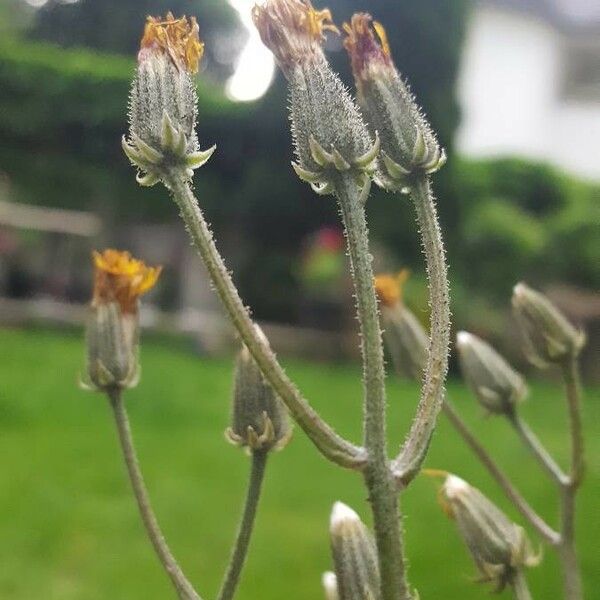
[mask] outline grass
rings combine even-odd
[[[101,600],[162,599],[175,597],[147,542],[126,481],[108,406],[101,396],[77,390],[76,380],[84,349],[80,335],[33,331],[0,330],[0,598],[11,600]],[[126,395],[132,424],[147,482],[168,542],[205,599],[214,597],[225,566],[245,484],[248,460],[239,450],[226,444],[222,435],[228,421],[231,361],[200,358],[182,344],[148,341],[143,346],[143,377],[140,386]],[[342,499],[369,520],[364,490],[357,475],[336,469],[319,456],[298,430],[290,446],[271,460],[250,558],[243,576],[239,600],[301,600],[321,598],[320,573],[330,567],[327,530],[328,515],[333,500]],[[453,528],[437,506],[432,481],[420,477],[403,497],[411,582],[424,600],[485,598],[487,591],[471,582],[474,570]],[[345,435],[359,440],[361,391],[358,366],[335,366],[290,362],[287,369],[317,408]],[[456,383],[450,383],[450,393],[491,450],[545,516],[555,522],[555,491],[502,421],[482,418],[471,397]],[[578,535],[588,600],[600,599],[599,452],[600,405],[597,390],[587,390],[585,408],[589,461],[586,484],[581,496]],[[448,425],[442,420],[426,464],[457,472],[485,491],[511,516],[518,517]],[[560,388],[547,384],[534,384],[531,401],[523,407],[523,413],[563,464],[566,458],[565,414]],[[418,393],[414,385],[390,379],[389,393],[392,448],[400,443]],[[529,574],[535,598],[560,598],[560,578],[554,554],[547,549],[542,565]]]

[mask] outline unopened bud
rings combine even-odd
[[[356,513],[348,506],[340,502],[336,502],[331,513],[330,526],[331,545],[338,590],[340,600],[376,600],[379,596],[379,573],[376,548],[372,535]]]
[[[402,285],[408,277],[408,271],[404,270],[397,275],[379,274],[375,279],[375,289],[380,302],[385,341],[396,370],[405,377],[420,381],[423,376],[428,354],[428,336],[424,328],[415,316],[402,302]]]
[[[102,254],[95,252],[93,256],[95,270],[93,299],[91,305],[91,314],[88,320],[86,337],[87,343],[87,379],[82,385],[96,390],[107,391],[135,387],[139,378],[138,349],[139,327],[139,297],[154,286],[160,274],[160,268],[147,267],[143,262],[132,258],[129,253],[106,249]]]
[[[491,413],[510,415],[514,413],[516,405],[527,396],[527,388],[524,378],[509,365],[505,359],[488,344],[476,336],[465,331],[457,333],[456,341],[461,369],[464,379],[484,409]]]
[[[233,444],[248,448],[250,451],[261,450],[281,449],[289,442],[292,432],[286,407],[265,379],[248,349],[244,345],[237,358],[235,373],[231,421],[231,425],[226,432],[226,437]]]
[[[327,10],[316,11],[309,0],[267,0],[264,4],[255,6],[253,12],[253,19],[264,43],[272,51],[288,81],[290,97],[290,109],[297,162],[293,166],[298,176],[309,183],[318,194],[334,193],[336,180],[340,172],[351,173],[367,192],[371,174],[374,170],[379,149],[378,141],[372,141],[366,126],[355,103],[339,78],[332,70],[322,50],[325,30],[337,31],[331,20],[331,13]]]
[[[561,363],[576,358],[585,344],[585,334],[580,330],[576,329],[556,307],[542,294],[530,288],[525,283],[520,283],[515,286],[513,293],[512,302],[514,311],[521,329],[525,354],[531,363],[540,368],[546,368],[553,363]]]
[[[527,567],[536,566],[540,561],[540,557],[534,554],[530,543],[524,530],[512,521],[477,489],[455,475],[446,474],[439,498],[446,514],[456,522],[459,532],[467,547],[484,581],[493,583],[497,590],[501,590],[512,581],[517,571]]]
[[[140,170],[137,180],[141,185],[150,186],[162,179],[168,169],[178,169],[186,178],[192,178],[194,169],[203,165],[210,157],[214,150],[200,151],[195,127],[196,123],[198,98],[192,75],[197,71],[204,47],[198,37],[198,26],[194,17],[176,19],[169,12],[164,19],[148,17],[138,56],[138,65],[130,96],[130,140],[122,139],[123,150],[134,166]]]
[[[385,30],[380,23],[372,22],[372,17],[364,12],[353,16],[351,22],[343,25],[347,34],[345,45],[351,60],[360,106],[372,132],[378,132],[381,140],[381,164],[377,182],[389,189],[407,191],[411,188],[413,175],[420,173],[432,173],[440,169],[446,161],[446,157],[422,111],[418,106],[412,93],[394,65]]]
[[[322,583],[325,595],[325,600],[340,600],[338,589],[337,578],[334,572],[329,571],[322,574]]]

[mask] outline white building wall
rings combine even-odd
[[[457,133],[457,148],[465,156],[476,158],[515,155],[548,162],[586,178],[600,180],[600,102],[584,104],[572,101],[568,103],[561,98],[563,37],[550,24],[523,13],[480,4],[472,13],[466,37],[458,83],[458,97],[463,113],[462,122]]]
[[[551,152],[550,161],[554,164],[558,165],[571,172],[591,180],[600,181],[600,104],[570,101],[559,106],[556,110],[553,131],[556,136],[550,148]]]

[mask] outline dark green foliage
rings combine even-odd
[[[449,236],[454,240],[455,255],[451,259],[460,276],[468,287],[492,298],[503,299],[509,296],[512,285],[521,278],[531,282],[558,281],[594,288],[600,286],[600,266],[597,258],[600,251],[600,240],[597,234],[597,225],[600,221],[600,186],[580,182],[547,166],[514,159],[474,163],[462,161],[455,166],[460,215],[460,228]]]
[[[0,45],[0,104],[2,108],[0,130],[8,139],[35,141],[37,148],[53,149],[106,159],[119,144],[120,137],[126,129],[128,96],[134,69],[134,61],[115,55],[100,55],[84,50],[63,50],[51,45],[14,42]],[[201,83],[199,87],[200,104],[204,115],[214,115],[232,112],[232,108],[214,88]]]
[[[8,174],[13,185],[12,190],[16,198],[29,203],[63,207],[95,209],[105,216],[117,215],[121,218],[131,215],[154,218],[168,214],[172,206],[158,190],[140,190],[135,181],[133,172],[120,147],[121,136],[127,131],[127,103],[134,66],[134,61],[114,55],[98,55],[86,50],[65,50],[46,44],[27,44],[20,42],[0,44],[0,133],[3,143],[0,153],[0,169]],[[199,84],[202,143],[213,143],[227,123],[235,123],[246,110],[229,103],[214,87]],[[216,180],[209,175],[209,185]]]

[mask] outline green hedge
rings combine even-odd
[[[74,151],[85,156],[106,158],[114,146],[114,142],[126,128],[126,109],[129,89],[134,69],[134,61],[115,55],[103,55],[80,49],[63,49],[47,44],[11,41],[0,45],[0,131],[6,138],[20,141],[31,140],[43,148]],[[226,100],[220,92],[206,85],[198,86],[203,119],[217,118],[237,113],[240,109]]]
[[[0,44],[0,135],[3,141],[0,151],[0,171],[6,172],[11,180],[14,198],[26,202],[51,206],[94,209],[109,217],[121,218],[156,219],[170,214],[170,206],[157,191],[140,190],[134,180],[134,174],[120,148],[120,138],[127,129],[127,107],[129,90],[134,68],[134,61],[120,56],[102,54],[80,49],[64,49],[48,44],[12,40]],[[224,130],[245,121],[251,108],[228,101],[219,89],[199,81],[198,89],[201,112],[201,131],[203,146],[209,146],[220,138]],[[205,184],[211,197],[222,197],[225,188],[219,186],[221,161],[217,157],[213,162],[213,174],[206,174]]]
[[[515,280],[525,278],[533,282],[562,281],[593,288],[600,287],[600,240],[597,229],[600,218],[600,186],[582,182],[549,166],[515,159],[474,162],[461,161],[456,166],[456,192],[459,199],[459,227],[453,247],[456,253],[456,263],[462,279],[471,289],[480,289],[489,295],[506,296]]]

